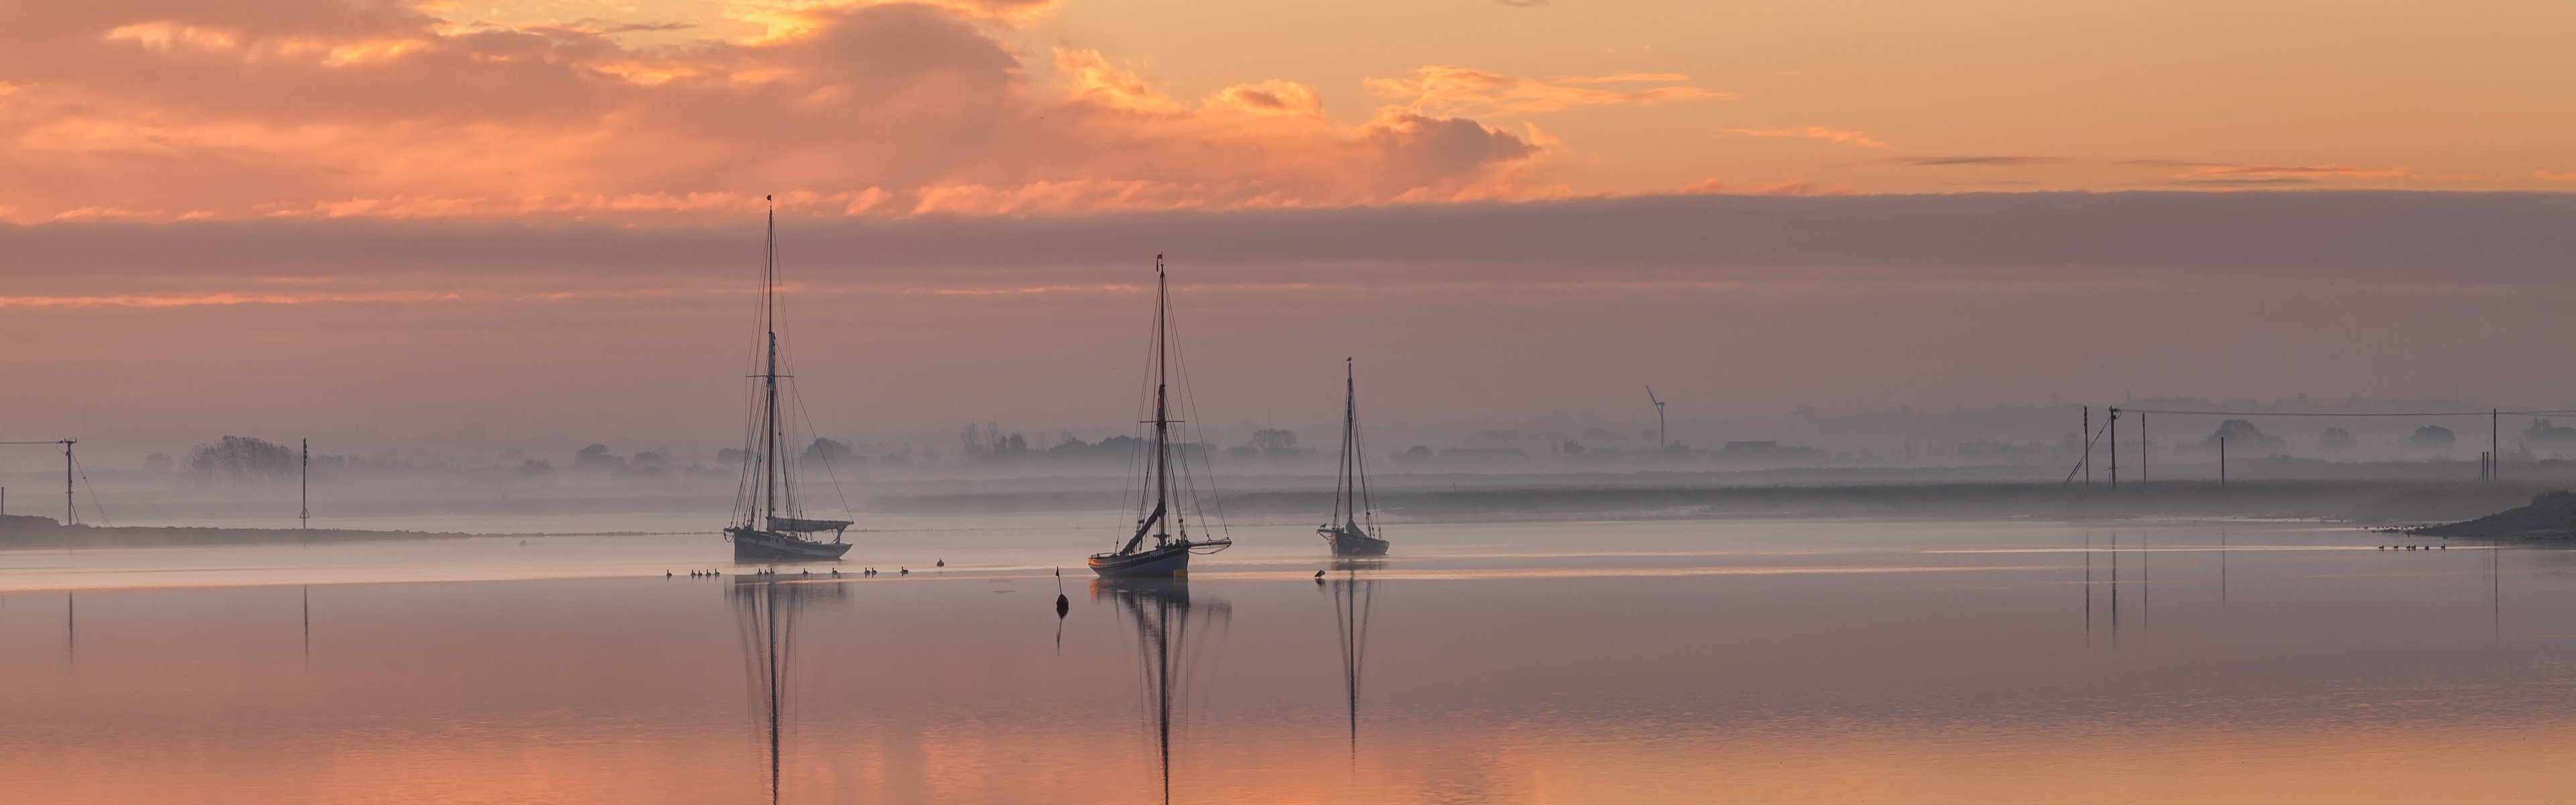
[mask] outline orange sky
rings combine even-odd
[[[0,5],[0,374],[14,381],[0,412],[22,438],[156,424],[173,440],[295,426],[452,432],[465,424],[682,443],[731,432],[744,293],[757,275],[761,196],[777,195],[792,310],[825,420],[864,434],[993,420],[1042,429],[1125,422],[1151,255],[1172,253],[1211,405],[1234,424],[1327,422],[1342,355],[1390,382],[1370,393],[1378,417],[1423,421],[1627,411],[1648,381],[1701,417],[2191,395],[2217,399],[2469,396],[2545,407],[2576,398],[2563,364],[2576,164],[2576,62],[2560,39],[2576,22],[2567,3],[1782,2],[945,0],[931,4],[713,0],[379,3],[342,0],[121,0]],[[281,390],[281,377],[331,378],[326,392]]]
[[[1938,192],[1955,190],[2296,187],[2576,189],[2576,158],[2564,143],[2576,113],[2576,69],[2560,35],[2576,26],[2576,6],[2541,2],[2050,3],[1425,1],[1273,0],[1197,4],[1128,0],[958,0],[921,4],[734,0],[355,3],[332,0],[141,1],[12,5],[0,17],[0,218],[18,222],[320,216],[630,218],[738,213],[779,192],[793,213],[826,216],[1304,206],[1673,192]]]

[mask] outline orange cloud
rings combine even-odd
[[[1436,65],[1417,68],[1411,78],[1370,79],[1365,83],[1375,94],[1398,101],[1417,113],[1450,114],[1535,114],[1587,106],[1649,104],[1689,100],[1729,100],[1735,96],[1681,84],[1688,77],[1676,74],[1627,73],[1606,76],[1541,79],[1513,76],[1452,65]],[[1662,85],[1622,90],[1598,88],[1605,85],[1637,85],[1641,84]]]
[[[2555,173],[2546,171],[2534,171],[2533,177],[2548,181],[2576,182],[2576,171],[2560,172]]]
[[[425,292],[384,292],[380,293],[328,293],[294,294],[220,293],[185,295],[32,296],[0,296],[0,308],[17,307],[40,308],[98,308],[102,307],[157,308],[259,304],[302,304],[328,302],[411,302],[453,300],[461,298],[457,294]]]
[[[2187,179],[2221,177],[2338,177],[2361,178],[2418,178],[2418,174],[2411,168],[2399,167],[2380,169],[2365,169],[2335,164],[2305,166],[2227,165],[2206,165],[2192,167],[2176,174],[2176,178]]]
[[[1724,133],[1761,137],[1789,137],[1819,139],[1836,143],[1867,147],[1887,147],[1888,143],[1878,140],[1863,132],[1852,130],[1841,130],[1820,126],[1804,126],[1806,127],[1771,129],[1749,129],[1745,128],[1727,129]]]
[[[1470,88],[1444,77],[1414,103],[1386,108],[1355,125],[1330,122],[1321,95],[1300,83],[1272,80],[1229,86],[1194,102],[1169,97],[1147,78],[1089,50],[1054,51],[1055,85],[1032,84],[1002,25],[1054,8],[1054,1],[968,0],[946,3],[771,4],[735,10],[772,22],[754,37],[629,48],[615,38],[624,27],[580,20],[557,24],[458,23],[407,5],[326,6],[327,14],[295,0],[144,0],[111,8],[68,3],[27,10],[1,36],[0,90],[0,207],[11,221],[305,217],[630,219],[749,211],[774,188],[785,212],[813,215],[1072,212],[1177,208],[1298,207],[1536,197],[1552,191],[1528,185],[1532,164],[1555,150],[1542,133],[1508,131],[1445,111],[1480,91],[1510,110],[1712,96],[1689,86],[1607,91],[1592,84],[1677,81],[1679,76],[1610,76]]]

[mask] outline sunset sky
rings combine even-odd
[[[2530,405],[2576,403],[2564,356],[2576,191],[2576,6],[2561,2],[1825,2],[948,0],[937,2],[98,0],[0,4],[0,366],[11,380],[0,427],[12,439],[99,428],[449,430],[468,422],[677,440],[730,434],[764,194],[776,194],[809,395],[853,432],[994,420],[1047,429],[1126,419],[1153,253],[1172,252],[1206,399],[1227,422],[1324,420],[1340,356],[1358,355],[1389,415],[1425,420],[1625,410],[1643,382],[1674,389],[1701,416],[2116,397],[2121,394],[2422,396],[2455,388]]]

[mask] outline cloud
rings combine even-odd
[[[2070,160],[2056,157],[2017,155],[1954,155],[1895,158],[1887,161],[1893,163],[1920,166],[2027,166],[2061,164]]]
[[[2547,171],[2534,171],[2532,175],[2536,178],[2548,181],[2569,182],[2576,182],[2576,171],[2560,172],[2555,173]]]
[[[1366,84],[1374,94],[1400,102],[1415,113],[1471,115],[1548,113],[1578,107],[1610,105],[1641,105],[1690,100],[1728,100],[1735,96],[1683,84],[1689,77],[1680,74],[1626,73],[1603,76],[1542,79],[1507,75],[1453,65],[1434,65],[1416,69],[1410,78],[1369,78]],[[1611,85],[1659,85],[1630,89],[1602,89]]]
[[[2173,185],[2211,187],[2260,187],[2313,186],[2321,183],[2319,179],[2302,176],[2255,176],[2251,177],[2225,177],[2177,179],[2167,183]]]
[[[2563,255],[2576,251],[2576,194],[2324,190],[2265,193],[2140,192],[1974,193],[1910,195],[1682,195],[1536,202],[1317,209],[1155,210],[1072,216],[916,216],[890,220],[792,219],[781,228],[801,258],[797,278],[830,288],[878,282],[899,287],[1052,287],[1135,281],[1132,271],[1158,249],[1191,266],[1295,269],[1262,281],[1314,280],[1337,267],[1400,266],[1410,276],[1461,282],[1516,283],[1564,279],[1567,266],[1614,273],[1622,281],[1773,271],[1820,278],[1855,266],[1976,272],[1984,276],[2075,282],[2128,271],[2147,278],[2234,276],[2253,268],[2280,282],[2414,272],[2468,280],[2568,281]],[[11,294],[23,297],[201,297],[224,294],[459,294],[472,300],[561,293],[693,293],[734,288],[742,276],[708,268],[741,264],[745,244],[758,244],[757,219],[743,214],[738,225],[633,227],[603,223],[540,225],[471,220],[393,221],[363,217],[148,223],[106,222],[0,226],[0,251],[12,257]]]
[[[2274,165],[2254,165],[2151,159],[2121,161],[2115,164],[2135,166],[2182,169],[2172,176],[2183,183],[2221,184],[2220,180],[2243,180],[2232,182],[2238,184],[2258,184],[2257,179],[2302,179],[2310,181],[2327,178],[2402,178],[2419,179],[2423,177],[2409,167],[2368,169],[2336,164],[2288,166]],[[2270,182],[2276,184],[2286,184],[2295,182]]]
[[[1322,95],[1293,81],[1249,81],[1194,100],[1169,98],[1149,79],[1093,51],[1055,51],[1051,85],[1032,81],[1004,26],[1053,2],[877,3],[762,7],[769,33],[747,39],[627,47],[614,33],[668,27],[587,20],[517,26],[443,19],[409,4],[318,0],[143,1],[115,4],[34,4],[0,14],[0,206],[15,220],[192,220],[209,218],[535,216],[628,220],[740,213],[760,194],[776,192],[799,214],[1031,213],[1188,207],[1294,207],[1532,197],[1553,191],[1527,183],[1551,143],[1535,130],[1511,131],[1458,116],[1471,95],[1488,92],[1487,108],[1524,110],[1598,103],[1648,103],[1711,94],[1682,85],[1610,90],[1599,84],[1678,82],[1679,76],[1621,76],[1463,85],[1436,78],[1417,96],[1344,125],[1326,119]]]
[[[1761,137],[1789,137],[1819,139],[1836,143],[1867,147],[1887,147],[1888,143],[1878,140],[1863,132],[1852,130],[1841,130],[1820,126],[1806,126],[1794,128],[1764,129],[1737,128],[1724,130],[1724,133]]]
[[[1495,5],[1517,8],[1532,8],[1550,5],[1551,0],[1494,0]]]

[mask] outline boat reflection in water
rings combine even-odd
[[[1091,585],[1093,599],[1112,598],[1133,624],[1143,673],[1141,691],[1143,704],[1152,722],[1152,736],[1160,761],[1162,802],[1171,802],[1172,739],[1175,722],[1182,718],[1189,692],[1186,676],[1193,660],[1192,633],[1213,626],[1220,632],[1230,619],[1230,605],[1225,601],[1202,596],[1194,601],[1186,581],[1154,579],[1101,579]],[[1199,638],[1198,650],[1204,651],[1206,638]]]
[[[1343,571],[1340,577],[1326,580],[1322,586],[1335,607],[1345,681],[1352,760],[1357,761],[1357,722],[1371,609],[1378,580],[1357,577],[1358,570],[1379,568],[1383,562],[1362,560],[1334,562],[1333,569]]]
[[[744,654],[753,711],[766,731],[769,766],[769,793],[772,804],[778,802],[780,793],[783,726],[791,720],[795,629],[800,610],[815,603],[837,605],[848,598],[847,588],[837,581],[791,581],[775,576],[745,575],[733,577],[726,589],[735,606],[736,622]]]

